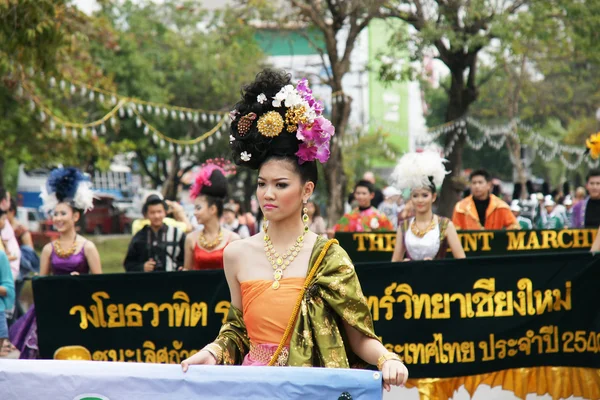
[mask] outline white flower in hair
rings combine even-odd
[[[281,107],[283,102],[284,106],[288,108],[301,104],[304,100],[295,88],[291,85],[286,85],[276,94],[272,103],[273,107]]]
[[[441,186],[445,177],[449,172],[445,170],[444,163],[448,161],[443,159],[438,153],[431,151],[418,152],[405,154],[399,161],[390,177],[390,184],[400,190],[407,189],[413,189],[430,187],[433,185],[437,187]]]
[[[257,102],[261,104],[265,103],[267,100],[266,94],[262,93],[257,96]]]
[[[235,141],[235,137],[232,136],[234,135],[230,135],[229,139],[230,143],[234,141]]]
[[[240,153],[240,157],[242,161],[246,162],[250,161],[252,155],[249,153],[245,151]]]

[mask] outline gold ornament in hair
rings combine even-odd
[[[272,138],[277,136],[281,133],[283,129],[284,123],[282,116],[278,112],[274,111],[269,111],[261,116],[258,120],[257,124],[258,130],[263,136]]]
[[[298,105],[288,109],[286,112],[286,117],[287,131],[291,133],[298,131],[297,125],[300,123],[307,125],[308,121],[305,115],[306,111],[306,107],[302,105]]]
[[[256,118],[256,114],[253,112],[251,112],[241,117],[238,123],[237,129],[240,136],[243,136],[247,134],[253,122]]]

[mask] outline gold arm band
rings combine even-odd
[[[214,343],[209,343],[211,344],[206,345],[202,350],[209,352],[215,359],[218,365],[222,363],[222,350],[220,346]]]
[[[395,360],[401,362],[402,362],[401,358],[395,353],[391,352],[387,352],[380,356],[377,362],[377,367],[381,372],[384,363],[389,360]]]

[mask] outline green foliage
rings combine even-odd
[[[242,83],[251,80],[260,69],[264,56],[254,39],[254,30],[244,19],[243,9],[228,9],[210,14],[198,8],[195,2],[182,2],[168,1],[159,5],[154,4],[148,5],[127,1],[118,4],[106,3],[97,17],[109,24],[116,42],[115,46],[107,47],[99,43],[92,43],[92,53],[106,72],[118,86],[120,94],[152,101],[222,112],[227,111],[237,102]],[[179,163],[179,159],[173,157],[168,147],[160,148],[130,120],[123,120],[113,140],[129,140],[135,143],[140,164],[146,165],[145,170],[157,185],[167,178],[167,170],[160,165],[166,159]],[[198,122],[182,121],[145,114],[149,122],[168,137],[187,140],[198,137],[213,127],[215,122]],[[194,154],[186,161],[188,166],[201,163],[208,158],[230,155],[226,136],[211,146],[207,146],[206,151]]]
[[[354,132],[349,136],[359,138],[356,142],[348,146],[344,150],[344,172],[347,179],[346,193],[352,192],[357,181],[361,179],[363,174],[368,171],[373,169],[373,160],[387,161],[391,164],[397,159],[394,157],[390,157],[383,148],[382,145],[390,134],[380,129],[372,133],[368,134],[362,131]],[[399,149],[394,144],[388,142],[386,146],[395,154],[399,154]]]
[[[3,115],[0,121],[0,163],[13,166],[22,163],[29,167],[47,166],[62,163],[86,168],[96,162],[105,165],[112,158],[113,148],[102,139],[93,140],[64,138],[59,132],[48,130],[48,121],[40,122],[40,110],[30,108],[31,93],[37,97],[57,115],[69,120],[77,120],[81,115],[81,104],[71,99],[65,103],[56,102],[47,86],[46,77],[62,74],[80,79],[90,76],[98,76],[98,71],[94,66],[87,51],[88,35],[93,37],[97,27],[89,23],[89,19],[66,1],[25,0],[16,2],[0,2],[0,75],[2,79],[0,87],[0,105]],[[11,182],[15,179],[14,172],[4,168],[0,177],[1,186],[5,177]]]

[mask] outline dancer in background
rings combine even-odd
[[[334,240],[328,240],[310,231],[306,205],[314,191],[318,178],[316,161],[323,163],[329,158],[329,144],[335,128],[322,115],[322,104],[314,99],[306,80],[301,80],[296,87],[292,86],[289,75],[282,71],[265,70],[259,74],[254,82],[244,88],[242,99],[231,113],[232,119],[230,143],[235,163],[258,171],[256,195],[266,220],[264,232],[230,244],[224,251],[224,268],[231,295],[231,305],[228,316],[216,340],[194,355],[182,362],[183,371],[193,364],[308,366],[340,368],[370,364],[376,365],[383,371],[384,387],[403,384],[408,376],[408,371],[398,356],[385,348],[373,331],[372,318],[352,263],[347,254]]]
[[[231,164],[227,164],[222,160],[209,160],[198,173],[190,192],[190,196],[194,201],[194,214],[199,224],[203,225],[202,230],[193,232],[187,236],[185,244],[185,253],[184,270],[223,269],[223,252],[229,243],[240,239],[239,235],[227,229],[222,228],[220,221],[223,214],[225,199],[228,193],[226,176],[236,169]]]
[[[74,167],[56,169],[51,172],[41,195],[44,211],[52,213],[53,226],[59,234],[58,238],[54,241],[45,245],[42,251],[40,259],[40,276],[61,275],[102,274],[99,254],[94,244],[76,232],[75,227],[82,215],[93,208],[93,195],[90,183],[82,173]],[[21,353],[20,358],[38,358],[38,353],[35,308],[31,307],[26,314],[15,323],[10,329],[10,340]]]
[[[437,198],[436,188],[441,186],[447,172],[444,166],[444,160],[437,154],[433,152],[424,152],[420,153],[408,153],[401,158],[390,178],[393,186],[400,190],[407,189],[411,191],[410,197],[415,209],[415,216],[405,220],[400,223],[397,233],[395,249],[391,261],[427,260],[440,259],[445,257],[449,245],[454,258],[465,258],[465,254],[453,223],[447,218],[433,214],[432,210],[433,204]]]

